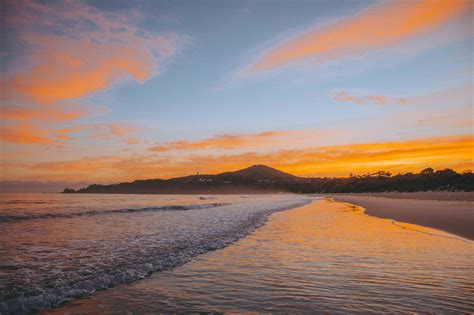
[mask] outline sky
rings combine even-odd
[[[265,164],[299,176],[345,176],[385,170],[393,173],[417,172],[426,167],[464,171],[474,167],[473,106],[473,0],[405,0],[379,1],[356,0],[164,1],[25,1],[1,0],[2,41],[0,53],[1,107],[0,143],[1,165],[0,182],[108,183],[150,178],[169,178],[198,173],[216,173],[235,170],[257,164]]]

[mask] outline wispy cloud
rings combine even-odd
[[[3,125],[3,123],[0,127],[0,141],[18,144],[51,144],[58,140],[51,137],[51,132],[48,130],[37,126],[26,124],[22,124],[11,126]]]
[[[408,98],[394,97],[382,95],[370,95],[362,96],[350,91],[342,90],[341,91],[335,92],[332,96],[335,101],[342,102],[349,102],[354,103],[360,105],[372,104],[381,105],[386,105],[390,104],[403,105],[409,104],[410,100]]]
[[[248,68],[248,72],[254,72],[272,70],[296,61],[313,59],[319,62],[354,55],[363,54],[371,51],[394,46],[405,40],[411,39],[434,29],[458,15],[471,9],[471,4],[469,0],[432,0],[400,1],[390,0],[373,6],[358,14],[338,21],[328,26],[310,30],[304,35],[287,40],[270,49],[260,58]]]
[[[162,152],[176,150],[191,150],[214,149],[234,149],[263,147],[280,143],[288,143],[304,136],[304,133],[308,134],[309,132],[298,131],[294,130],[290,130],[286,131],[269,131],[251,134],[229,134],[219,135],[209,138],[199,140],[191,141],[184,140],[171,142],[157,145],[150,148],[149,151]],[[313,131],[313,136],[317,136],[316,135]]]
[[[89,139],[105,140],[110,139],[118,140],[123,143],[130,144],[137,144],[141,142],[134,137],[140,130],[133,126],[127,123],[98,123],[76,124],[66,127],[59,128],[43,127],[39,125],[30,124],[26,123],[6,124],[0,125],[0,141],[13,144],[42,144],[46,145],[55,144],[63,144],[68,141],[76,138],[77,134],[87,135]]]
[[[19,169],[26,174],[35,174],[38,179],[115,181],[130,180],[141,178],[167,178],[192,174],[198,171],[202,173],[217,173],[225,171],[234,170],[254,164],[266,164],[297,175],[306,176],[346,176],[350,173],[357,174],[382,170],[397,172],[419,171],[427,166],[438,168],[450,167],[460,171],[473,168],[472,150],[474,138],[471,134],[458,136],[426,138],[412,140],[316,147],[311,147],[295,150],[282,150],[275,152],[261,154],[252,152],[229,155],[190,155],[183,157],[173,157],[161,158],[154,155],[130,157],[100,156],[68,161],[31,163],[12,163],[3,165],[6,170],[13,168]]]
[[[62,134],[64,138],[71,138],[69,134],[79,133],[77,132],[87,133],[91,139],[117,139],[124,143],[131,144],[136,144],[141,143],[133,136],[141,130],[133,125],[129,123],[123,123],[115,122],[113,123],[93,123],[74,125],[70,127],[60,129],[56,129],[55,132]]]
[[[472,94],[472,85],[468,82],[457,86],[420,95],[402,96],[403,97],[379,94],[373,94],[358,90],[350,90],[346,89],[336,90],[331,93],[331,96],[334,101],[341,102],[347,102],[359,105],[365,105],[369,104],[378,105],[446,105],[455,105],[464,104],[473,105]]]
[[[57,122],[63,122],[80,119],[88,115],[94,115],[104,111],[100,108],[90,108],[80,104],[71,103],[73,104],[52,105],[48,107],[47,110],[43,108],[24,106],[14,106],[5,105],[0,108],[0,111],[3,121],[24,121],[39,120],[52,123]]]

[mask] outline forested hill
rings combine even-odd
[[[228,172],[215,175],[195,175],[165,180],[161,179],[139,180],[123,183],[107,185],[91,185],[85,188],[75,190],[66,188],[62,193],[145,193],[168,194],[181,194],[226,193],[230,194],[287,192],[302,193],[324,193],[381,192],[395,191],[402,192],[429,191],[474,191],[474,176],[470,170],[463,173],[458,173],[450,169],[439,170],[435,171],[431,168],[427,168],[417,174],[409,173],[393,175],[388,172],[382,171],[371,174],[352,176],[345,178],[311,178],[299,177],[262,165],[255,165],[245,169],[233,172]]]

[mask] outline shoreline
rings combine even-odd
[[[453,201],[474,201],[474,192],[461,192],[439,191],[420,191],[418,192],[387,192],[365,193],[331,193],[313,194],[311,195],[326,196],[347,196],[380,197],[394,199],[405,199],[428,200]]]
[[[464,313],[470,311],[471,296],[464,289],[470,279],[464,275],[471,269],[470,259],[473,247],[469,244],[427,233],[419,233],[403,229],[388,222],[363,215],[356,215],[348,204],[321,199],[301,207],[272,213],[265,224],[254,232],[227,247],[201,255],[179,267],[156,273],[142,280],[99,292],[88,297],[65,303],[60,307],[46,311],[41,314],[88,313],[123,313],[129,310],[138,313],[184,313],[188,312],[243,313],[299,312],[304,313],[349,313],[355,309],[365,313],[382,313],[395,310],[402,313],[423,311]]]
[[[93,295],[99,291],[104,291],[121,285],[134,283],[153,274],[182,266],[199,256],[216,250],[225,248],[241,239],[246,237],[265,225],[270,215],[277,212],[282,212],[307,205],[315,199],[305,196],[288,197],[273,199],[258,199],[238,202],[241,198],[234,198],[235,203],[224,203],[218,207],[195,207],[192,211],[182,210],[180,206],[170,205],[176,209],[169,211],[151,211],[156,215],[160,214],[168,224],[173,224],[173,221],[178,222],[174,230],[186,228],[177,221],[176,214],[185,214],[184,218],[192,221],[189,230],[194,228],[194,240],[190,241],[182,237],[175,243],[168,242],[160,246],[157,238],[151,239],[147,243],[153,242],[152,248],[146,246],[142,247],[145,254],[141,256],[137,255],[129,256],[126,264],[116,264],[114,272],[103,271],[99,276],[83,278],[71,283],[65,281],[63,285],[50,290],[48,287],[43,287],[41,295],[14,296],[6,300],[0,302],[0,313],[35,312],[45,311],[59,307],[66,301],[72,301]],[[104,213],[134,214],[141,213],[137,211],[113,212],[109,211]],[[82,219],[89,216],[73,216],[59,219]],[[41,223],[41,220],[32,220],[33,224]],[[19,224],[28,224],[30,221],[24,220]],[[219,209],[220,216],[213,208]],[[196,229],[202,230],[201,234],[197,233]],[[208,231],[208,225],[214,228]],[[186,241],[192,245],[187,247]],[[213,219],[206,219],[211,215]],[[207,205],[205,204],[194,203],[198,205]],[[182,236],[178,232],[177,237]]]
[[[402,223],[414,224],[443,231],[473,241],[474,239],[474,231],[472,227],[474,223],[473,193],[451,193],[447,192],[435,193],[425,192],[427,193],[383,193],[361,194],[322,194],[318,196],[330,197],[337,201],[353,204],[361,207],[365,209],[364,213],[375,217],[395,220]]]

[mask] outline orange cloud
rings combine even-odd
[[[221,149],[250,148],[263,145],[273,144],[276,142],[288,141],[287,137],[295,134],[295,131],[268,131],[254,134],[225,134],[206,139],[194,141],[176,141],[152,147],[148,150],[156,152],[162,152],[174,150],[190,150],[213,149]]]
[[[66,43],[70,40],[63,40],[61,44],[68,47],[47,52],[35,56],[37,65],[25,72],[12,75],[6,84],[11,94],[15,94],[16,97],[22,96],[33,102],[41,104],[53,104],[58,101],[78,98],[93,92],[107,88],[117,79],[129,75],[138,81],[143,82],[151,76],[153,67],[151,56],[146,52],[133,48],[102,44],[93,44],[85,42],[73,43]]]
[[[120,15],[104,12],[77,1],[62,3],[46,4],[30,1],[24,1],[20,5],[10,4],[14,8],[14,13],[8,15],[4,24],[28,45],[28,50],[24,52],[23,67],[12,73],[8,73],[3,83],[7,86],[7,97],[24,97],[41,104],[82,97],[90,93],[107,88],[118,79],[128,76],[142,83],[158,72],[161,65],[167,58],[172,57],[184,40],[183,37],[174,34],[162,35],[136,27],[131,19],[138,14]]]
[[[304,130],[286,130],[270,131],[248,134],[229,134],[219,135],[209,138],[191,141],[184,140],[165,143],[161,145],[152,146],[149,150],[155,152],[164,152],[177,150],[188,151],[212,149],[221,150],[248,149],[259,149],[270,148],[275,149],[279,144],[287,146],[296,144],[300,145],[304,142],[314,142],[316,140],[327,139],[330,137],[341,134],[341,130],[326,129],[326,130],[310,129]]]
[[[339,102],[351,102],[360,105],[370,104],[383,105],[393,104],[402,105],[410,104],[410,100],[407,98],[400,98],[381,95],[376,95],[360,96],[355,94],[348,91],[339,91],[333,94],[333,99]]]
[[[126,143],[131,145],[138,144],[141,142],[135,138],[131,137],[133,138],[128,138],[126,141]]]
[[[50,127],[44,127],[22,123],[23,124],[14,124],[4,125],[0,127],[1,134],[0,141],[16,144],[63,144],[65,141],[73,139],[69,134],[81,132],[88,135],[94,139],[117,139],[128,144],[139,144],[138,140],[129,136],[139,131],[134,127],[125,123],[109,123],[79,124],[67,127],[54,129]]]
[[[95,124],[85,125],[85,127],[89,128],[94,131],[94,136],[98,138],[124,137],[128,135],[137,131],[137,129],[128,124],[122,123],[110,123],[106,124]]]
[[[89,133],[91,138],[96,139],[110,139],[114,138],[128,144],[136,144],[140,142],[136,139],[129,136],[139,131],[138,129],[127,123],[96,123],[94,124],[83,124],[77,125],[70,127],[59,129],[53,130],[57,133],[60,134],[62,138],[70,138],[66,135],[70,133],[85,132]]]
[[[67,134],[81,131],[87,128],[83,125],[78,125],[60,129],[56,129],[23,123],[18,124],[5,124],[0,127],[0,141],[8,143],[17,144],[62,144],[67,140],[73,139]]]
[[[317,148],[310,153],[310,159],[321,160],[320,166],[314,164],[307,159],[302,159],[286,166],[287,169],[291,169],[295,174],[318,174],[328,176],[346,176],[348,172],[357,173],[363,173],[381,170],[387,170],[395,172],[411,172],[419,170],[427,165],[438,168],[451,167],[460,171],[474,167],[474,153],[472,149],[474,144],[474,137],[470,135],[460,136],[438,137],[404,141],[379,143],[359,144]]]
[[[74,161],[54,162],[47,162],[28,164],[15,163],[3,166],[7,169],[12,168],[17,168],[17,175],[23,172],[24,176],[34,176],[41,179],[54,179],[93,180],[114,182],[144,178],[166,178],[193,174],[197,172],[204,173],[217,173],[241,168],[254,164],[266,164],[300,176],[346,176],[350,173],[358,174],[386,170],[394,173],[401,172],[418,171],[428,166],[439,168],[449,167],[459,171],[474,168],[474,138],[471,134],[461,136],[441,137],[392,142],[356,144],[307,148],[296,150],[283,150],[266,154],[248,153],[229,155],[192,155],[183,157],[163,158],[157,158],[153,156],[145,156],[129,158],[108,156],[104,157],[86,158]]]
[[[28,143],[27,139],[32,139],[31,143],[47,143],[35,141],[35,134],[25,137],[29,129],[21,128],[25,123],[29,125],[44,126],[53,122],[62,122],[81,118],[88,114],[82,105],[76,104],[71,105],[69,100],[77,99],[108,88],[123,79],[129,78],[142,83],[160,72],[164,63],[173,56],[178,48],[185,41],[184,37],[171,33],[163,35],[137,27],[134,18],[139,18],[139,14],[133,11],[126,15],[118,15],[110,12],[106,13],[79,1],[44,3],[26,0],[21,2],[9,1],[5,3],[8,12],[2,25],[10,37],[18,39],[21,44],[10,48],[14,62],[8,64],[2,72],[0,82],[2,89],[0,100],[7,105],[1,110],[2,118],[9,121],[9,130],[21,129],[22,137],[2,137],[10,142]],[[109,133],[113,135],[121,132],[111,127]],[[55,133],[55,127],[51,125],[49,133]]]
[[[292,62],[312,57],[321,60],[337,58],[355,54],[359,54],[374,50],[393,46],[404,40],[409,39],[434,29],[464,11],[470,10],[470,0],[424,0],[402,1],[391,0],[369,8],[358,15],[346,18],[335,23],[312,31],[304,35],[280,44],[269,51],[249,68],[251,72],[269,70],[274,69]]]
[[[406,97],[397,97],[382,95],[362,95],[362,92],[356,91],[340,90],[332,93],[332,97],[335,101],[342,102],[351,102],[360,105],[370,104],[383,105],[427,105],[431,106],[436,105],[448,105],[452,106],[455,104],[467,105],[472,106],[472,88],[471,81],[457,86],[444,89],[421,95]]]
[[[67,106],[58,107],[56,106],[49,106],[42,108],[37,108],[14,106],[5,106],[0,109],[1,116],[3,120],[22,121],[34,120],[53,121],[64,121],[75,120],[81,118],[86,115],[87,111],[83,106],[79,105],[74,105],[73,108],[67,108]]]
[[[23,124],[22,125],[8,126],[1,125],[0,130],[0,140],[6,142],[20,144],[50,144],[54,143],[54,140],[50,139],[50,132],[47,130],[35,126]]]

